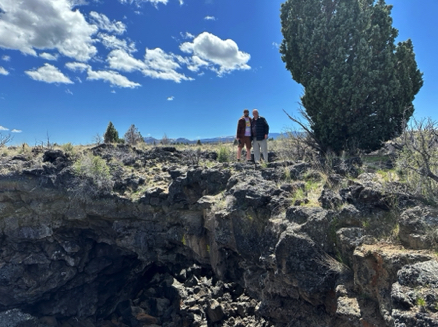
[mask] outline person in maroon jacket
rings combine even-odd
[[[251,160],[251,123],[251,119],[249,116],[249,109],[244,109],[242,117],[238,121],[236,138],[238,142],[237,159],[239,162],[241,158],[241,152],[244,145],[246,146],[246,159]]]

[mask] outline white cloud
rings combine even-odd
[[[145,62],[148,68],[159,71],[171,71],[180,68],[180,66],[175,60],[175,56],[172,54],[166,54],[163,50],[159,48],[151,49],[146,48],[145,58]]]
[[[146,65],[143,61],[136,59],[129,54],[125,51],[121,50],[114,50],[109,53],[107,60],[111,68],[120,71],[129,72],[146,69]]]
[[[212,65],[211,69],[217,72],[220,77],[223,73],[228,73],[234,70],[244,70],[252,68],[247,63],[250,58],[250,54],[240,51],[239,50],[237,45],[232,39],[223,40],[212,34],[207,32],[203,32],[196,37],[192,42],[186,42],[180,45],[181,51],[193,54],[192,60],[194,65],[191,69],[196,71],[196,63],[199,60],[193,57],[197,57],[204,62],[201,63],[207,62]]]
[[[89,13],[91,18],[93,22],[99,27],[99,29],[105,30],[109,32],[114,32],[114,33],[119,35],[123,34],[126,30],[126,25],[123,23],[119,21],[115,21],[111,22],[108,17],[103,14],[101,14],[93,11]]]
[[[9,129],[0,125],[0,131],[8,131]]]
[[[114,94],[117,92],[115,90],[111,90],[111,93]]]
[[[66,89],[65,92],[68,94],[73,95],[73,93],[70,89]]]
[[[168,2],[168,0],[118,0],[123,4],[135,4],[138,6],[142,3],[149,2],[157,6],[157,4],[161,3],[166,5]]]
[[[84,5],[88,5],[88,2],[85,0],[69,0],[72,7],[72,8],[78,6]],[[98,2],[98,0],[93,0],[94,2]]]
[[[91,68],[91,66],[87,64],[76,62],[69,62],[71,63],[66,63],[65,66],[69,69],[73,71],[78,71],[83,72]]]
[[[108,49],[120,49],[124,50],[128,52],[135,52],[137,51],[134,42],[129,43],[125,40],[118,39],[118,38],[113,35],[109,35],[105,33],[100,33],[99,32],[98,37],[104,46]]]
[[[146,76],[158,79],[171,80],[179,83],[183,80],[191,80],[193,79],[175,71],[181,68],[178,62],[178,57],[171,53],[170,54],[166,53],[160,48],[155,49],[146,49],[145,54],[144,61],[135,58],[130,54],[122,50],[113,50],[108,56],[107,61],[111,69],[114,69],[120,71],[129,72],[140,71]]]
[[[92,37],[98,30],[97,26],[88,24],[79,10],[71,10],[78,1],[60,0],[55,1],[51,0],[1,0],[1,7],[3,11],[0,23],[0,48],[4,48],[18,50],[23,53],[35,56],[37,55],[36,49],[56,49],[62,54],[80,61],[86,61],[93,57],[97,52],[96,48],[92,45],[93,41]]]
[[[58,59],[58,55],[57,54],[53,55],[48,53],[46,53],[45,52],[40,54],[40,57],[45,59],[48,60],[56,61]]]
[[[203,18],[205,19],[203,20],[211,20],[215,21],[217,19],[213,16],[207,16]]]
[[[188,32],[182,33],[181,31],[180,34],[183,39],[194,39],[195,37],[194,35]]]
[[[189,61],[187,65],[187,68],[192,71],[194,72],[198,72],[201,66],[209,66],[209,64],[208,62],[203,60],[197,56],[192,56]]]
[[[93,71],[91,66],[83,63],[71,62],[66,64],[67,68],[73,71],[87,72],[87,80],[102,80],[108,82],[113,86],[123,87],[130,88],[135,88],[142,85],[131,81],[127,78],[116,72],[112,71]],[[116,51],[122,51],[120,50],[113,50]]]
[[[127,88],[135,88],[141,86],[140,84],[133,82],[129,80],[124,76],[123,76],[116,72],[112,71],[92,71],[90,68],[87,73],[88,73],[87,81],[88,80],[102,80],[108,82],[113,86],[115,86]]]
[[[167,5],[168,1],[169,0],[118,0],[123,4],[134,4],[138,6],[139,6],[143,3],[144,3],[148,2],[152,4],[156,7],[159,5],[157,4],[162,4]],[[178,0],[180,5],[184,5],[184,1],[182,0]]]
[[[280,46],[280,44],[276,42],[272,42],[272,45],[273,47],[278,49]]]
[[[6,69],[1,66],[0,67],[0,75],[8,75],[9,73]]]
[[[154,49],[146,49],[145,57],[145,61],[147,68],[142,71],[144,75],[159,79],[172,80],[179,83],[183,80],[194,80],[188,77],[175,71],[177,69],[181,68],[177,61],[177,57],[171,53],[169,54],[165,53],[162,49],[158,48]]]
[[[168,97],[167,98],[168,101],[173,101],[174,100],[174,96],[170,96]]]
[[[23,130],[16,129],[12,129],[11,132],[14,133],[21,133],[22,131]]]
[[[73,82],[66,76],[60,71],[56,67],[46,63],[45,65],[41,67],[36,70],[25,71],[25,73],[31,77],[32,79],[49,83],[58,83],[73,84]]]
[[[10,61],[10,56],[6,55],[3,55],[2,58],[2,60],[6,61]]]

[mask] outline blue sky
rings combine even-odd
[[[302,87],[294,82],[281,60],[278,47],[282,40],[279,12],[282,1],[275,0],[99,0],[0,0],[0,132],[4,135],[12,132],[15,144],[26,142],[31,145],[45,142],[49,136],[50,142],[82,144],[92,143],[96,133],[103,134],[109,121],[113,122],[121,137],[131,124],[135,124],[143,135],[160,138],[165,134],[171,138],[184,137],[192,139],[234,135],[237,122],[244,108],[257,108],[268,121],[272,132],[281,132],[292,126],[282,109],[296,116]],[[436,105],[438,98],[438,67],[435,56],[438,51],[438,36],[437,32],[438,1],[432,0],[398,0],[392,0],[394,25],[399,31],[399,41],[412,38],[418,66],[424,74],[424,85],[415,99],[416,117],[431,117],[438,120]]]

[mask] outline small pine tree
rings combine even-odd
[[[114,126],[112,122],[110,121],[104,135],[104,142],[107,143],[117,143],[119,140],[119,136],[117,131]]]
[[[201,145],[201,142],[198,138],[197,145]]]

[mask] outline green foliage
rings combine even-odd
[[[201,144],[201,140],[200,142],[199,138],[196,144],[196,145],[200,146]]]
[[[65,153],[70,155],[74,155],[75,153],[74,147],[72,143],[68,142],[68,143],[62,145],[61,147]]]
[[[74,165],[74,170],[76,175],[86,177],[92,178],[93,180],[106,179],[111,178],[110,170],[108,165],[107,165],[105,160],[98,156],[94,156],[90,154],[76,161]]]
[[[110,121],[107,127],[106,131],[104,135],[104,142],[107,143],[117,143],[119,140],[119,136],[117,131],[114,126],[112,122]]]
[[[402,130],[402,121],[411,117],[414,111],[412,103],[415,96],[423,85],[422,74],[417,68],[411,40],[394,44],[399,31],[392,27],[391,6],[385,4],[384,0],[375,1],[371,0],[288,0],[281,6],[281,17],[282,31],[284,38],[280,48],[282,58],[295,81],[303,85],[305,92],[301,99],[305,111],[304,116],[308,120],[313,136],[323,151],[331,150],[339,154],[342,150],[351,151],[357,149],[374,150],[380,147],[382,142],[400,134]]]
[[[73,197],[85,202],[96,196],[101,192],[109,192],[112,190],[113,186],[112,176],[110,172],[110,169],[105,160],[98,156],[89,154],[76,160],[73,166],[74,172],[77,177],[77,179],[70,191],[73,193]]]
[[[416,301],[416,304],[421,307],[425,307],[426,303],[425,299],[421,297],[418,297]]]
[[[224,145],[220,145],[217,153],[218,155],[217,160],[220,162],[229,162],[231,158],[231,153],[230,148]]]

